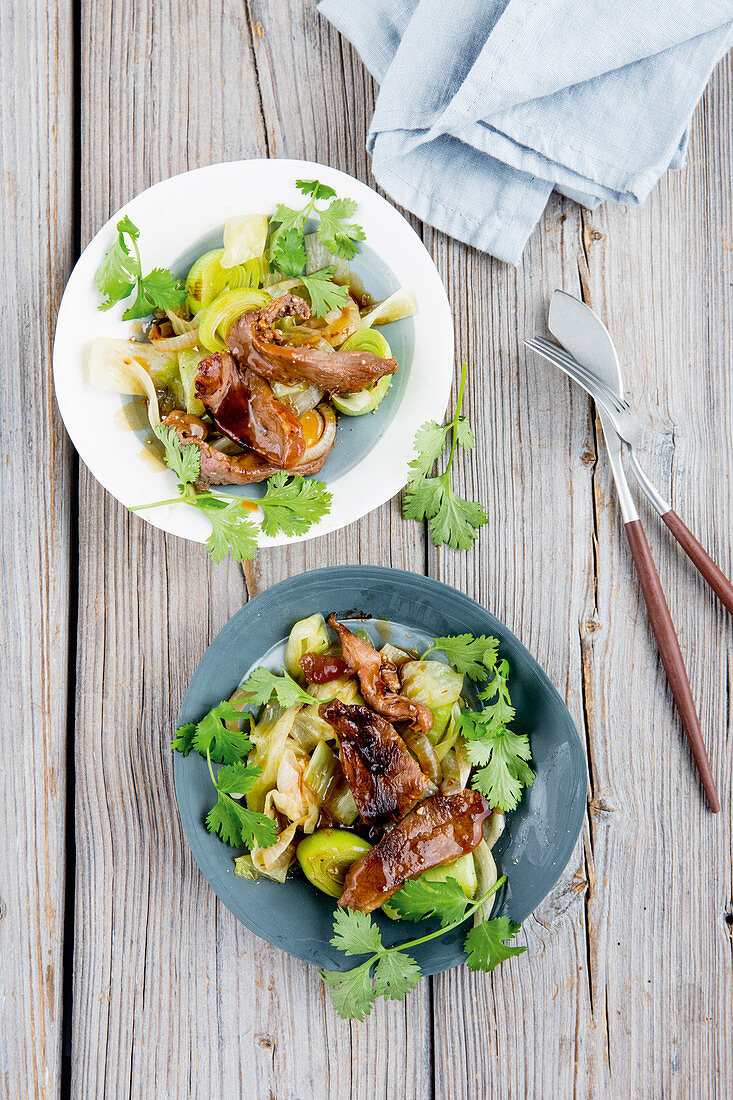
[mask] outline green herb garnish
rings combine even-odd
[[[279,473],[268,479],[265,497],[258,502],[264,513],[261,528],[251,519],[251,503],[236,496],[218,496],[208,491],[196,492],[193,485],[200,475],[200,453],[195,444],[182,444],[176,432],[164,424],[159,424],[152,430],[163,445],[166,464],[177,475],[179,496],[171,499],[132,507],[131,512],[180,502],[196,508],[207,516],[213,529],[205,542],[215,562],[221,562],[229,553],[235,561],[251,561],[257,546],[257,536],[260,530],[269,536],[281,532],[289,536],[302,534],[329,512],[332,497],[322,481]]]
[[[403,500],[403,516],[421,521],[427,520],[430,537],[436,546],[445,544],[455,549],[468,550],[473,545],[480,527],[489,521],[482,507],[476,502],[464,499],[453,491],[450,481],[450,473],[458,444],[465,449],[472,449],[475,443],[473,434],[466,418],[460,415],[465,387],[467,364],[463,362],[459,391],[454,417],[446,424],[441,426],[435,421],[429,421],[422,425],[415,437],[416,456],[409,464],[409,477]],[[443,472],[435,476],[429,476],[443,450],[449,432],[451,436],[449,455]]]
[[[383,946],[380,932],[370,916],[358,911],[336,909],[332,945],[350,956],[368,955],[366,961],[346,972],[321,970],[321,975],[327,986],[336,1011],[342,1018],[362,1021],[370,1012],[378,996],[399,1000],[420,981],[423,974],[408,950],[443,935],[458,926],[475,913],[506,880],[503,875],[484,895],[453,919],[434,932],[408,942],[390,947]],[[526,947],[507,947],[502,941],[514,937],[520,926],[504,917],[491,920],[484,920],[468,933],[465,943],[470,968],[491,971],[506,957],[524,952]],[[447,890],[436,890],[431,900],[433,905],[422,914],[458,912],[441,902],[453,891],[452,886]],[[411,903],[402,902],[416,915],[420,908],[418,896],[413,892]],[[447,883],[434,883],[435,887],[445,887]]]
[[[245,763],[244,759],[253,747],[249,737],[237,727],[231,728],[225,723],[238,723],[242,718],[242,712],[230,702],[224,701],[213,708],[197,723],[189,723],[177,728],[171,747],[187,756],[193,748],[206,758],[212,782],[218,793],[218,800],[206,816],[205,823],[207,829],[231,846],[267,847],[277,839],[277,829],[273,820],[265,815],[251,810],[234,799],[244,796],[250,789],[261,772],[259,767]],[[212,766],[212,761],[224,764],[215,775]]]
[[[126,320],[146,317],[156,309],[174,309],[182,305],[186,298],[186,286],[168,269],[156,268],[143,277],[140,253],[138,244],[139,230],[127,215],[117,223],[117,239],[107,251],[95,276],[96,287],[106,298],[98,308],[105,311],[118,302],[125,300],[135,291],[135,301],[121,316]]]

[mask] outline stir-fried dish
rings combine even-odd
[[[482,937],[510,938],[518,928],[502,917],[490,922],[482,907],[499,883],[491,848],[504,829],[504,813],[517,805],[523,787],[533,783],[528,738],[510,728],[514,715],[508,689],[509,667],[498,655],[498,643],[492,637],[463,635],[434,639],[432,647],[420,655],[387,642],[377,650],[365,629],[345,620],[316,613],[295,624],[288,639],[282,675],[257,667],[230,698],[198,723],[178,729],[174,747],[187,754],[193,747],[207,757],[219,799],[206,819],[207,828],[229,843],[249,849],[235,858],[235,873],[253,882],[263,877],[283,883],[290,874],[303,874],[318,890],[338,900],[336,945],[348,950],[348,911],[363,915],[379,910],[390,918],[414,920],[432,914],[460,921],[477,911]],[[375,997],[380,994],[379,968],[397,965],[390,949],[380,946],[365,971]],[[517,952],[499,941],[489,961]],[[343,979],[325,975],[337,1003]],[[348,999],[341,1006],[348,1015],[355,1006]],[[471,709],[478,687],[481,709]],[[224,764],[215,776],[211,762]],[[240,726],[244,711],[251,728]]]
[[[414,300],[402,289],[380,303],[373,300],[349,265],[365,235],[352,218],[357,205],[316,180],[297,182],[306,199],[300,211],[279,205],[273,214],[243,215],[226,220],[222,245],[198,257],[183,280],[160,268],[143,277],[136,228],[127,217],[118,224],[118,239],[108,252],[96,278],[106,309],[136,292],[135,300],[122,316],[126,319],[146,319],[142,332],[133,340],[97,339],[91,349],[90,376],[94,385],[146,397],[150,424],[159,436],[161,422],[184,444],[198,450],[199,466],[193,489],[261,482],[282,471],[295,477],[319,473],[336,441],[336,414],[356,416],[375,411],[388,392],[398,364],[385,337],[374,328],[415,312]]]

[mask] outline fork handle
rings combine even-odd
[[[668,509],[661,517],[679,544],[729,612],[733,613],[733,585],[710,556],[679,516],[673,509]]]
[[[662,587],[641,521],[634,519],[625,524],[625,528],[660,655],[677,708],[683,724],[711,811],[717,813],[720,809],[720,803],[703,739],[699,721],[677,636]]]

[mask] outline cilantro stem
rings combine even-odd
[[[128,510],[135,511],[154,508],[166,505],[170,505],[180,503],[193,503],[187,500],[182,496],[178,497],[166,500],[147,503],[135,506],[129,506]]]
[[[384,949],[382,954],[386,954],[406,950],[438,937],[451,931],[462,924],[480,908],[490,896],[494,894],[506,881],[506,876],[502,875],[496,882],[482,897],[468,908],[461,917],[449,924],[431,933],[419,938]]]
[[[460,415],[467,375],[467,363],[465,360],[462,364],[459,388],[454,415],[450,423],[450,427],[452,436],[451,447],[447,463],[443,475],[446,479],[451,468],[458,440],[457,430],[456,426]]]
[[[210,748],[207,746],[206,756],[207,760],[208,769],[211,777],[212,783],[217,788],[217,783],[213,771],[210,755]]]

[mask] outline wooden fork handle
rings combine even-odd
[[[670,509],[661,516],[663,520],[689,558],[729,612],[733,613],[733,585],[674,510]]]
[[[661,584],[641,522],[637,519],[624,524],[660,655],[693,755],[711,811],[717,813],[720,809],[720,803],[703,739],[698,717],[677,636]]]

